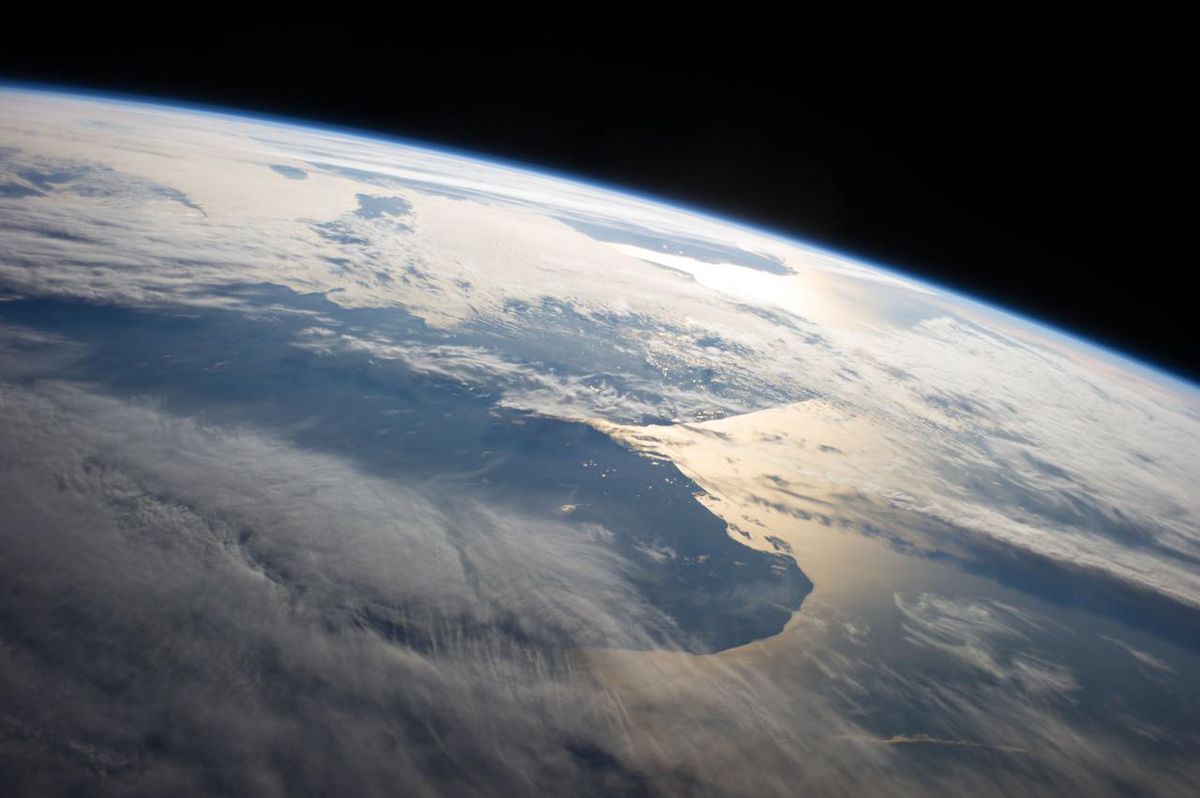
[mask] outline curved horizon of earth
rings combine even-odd
[[[250,116],[0,85],[0,790],[7,794],[682,794],[1195,794],[1200,763],[1200,387],[970,298],[774,234],[575,180],[400,142]]]

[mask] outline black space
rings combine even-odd
[[[532,23],[518,32],[491,19],[462,28],[471,11],[456,21],[318,21],[267,26],[182,19],[152,33],[106,18],[8,40],[0,50],[0,79],[40,81],[214,104],[375,130],[511,158],[651,193],[833,246],[1016,309],[1195,378],[1200,378],[1193,241],[1197,180],[1196,14],[1184,5],[1107,3],[1036,11],[878,12],[857,6],[842,14],[788,9],[790,14],[669,26],[641,18]]]

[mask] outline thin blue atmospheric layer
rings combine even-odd
[[[92,89],[17,81],[0,81],[0,88],[49,95],[96,99],[129,105],[184,111],[227,119],[251,121],[311,131],[328,133],[416,149],[585,187],[693,216],[808,249],[941,293],[958,301],[978,306],[990,312],[1009,317],[1034,330],[1088,350],[1117,365],[1143,373],[1177,388],[1200,396],[1200,383],[1183,374],[1071,331],[1052,323],[963,292],[944,284],[915,276],[905,271],[877,263],[851,252],[801,239],[785,232],[769,229],[704,208],[638,191],[592,178],[586,178],[536,164],[406,137],[268,113],[235,109],[188,101],[135,95]]]

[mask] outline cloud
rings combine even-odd
[[[997,681],[1011,684],[1022,692],[1030,694],[1068,694],[1080,688],[1070,668],[1028,649],[1030,642],[1022,628],[1038,625],[1025,611],[994,601],[955,601],[924,593],[911,603],[897,594],[894,602],[904,617],[904,631],[909,641],[951,656]]]
[[[1138,665],[1143,672],[1155,678],[1164,678],[1176,674],[1175,668],[1165,661],[1147,652],[1140,650],[1126,642],[1110,636],[1103,636],[1102,638],[1125,651]]]
[[[923,429],[925,437],[902,442],[903,450],[919,467],[894,483],[909,495],[899,504],[974,536],[1042,555],[1059,562],[1107,573],[1195,608],[1200,606],[1200,538],[1197,534],[1200,506],[1188,480],[1200,467],[1200,433],[1193,396],[1128,375],[1116,378],[1089,363],[1044,350],[949,317],[927,322],[888,341],[879,356],[910,376],[905,382],[876,382],[890,394],[894,428]]]
[[[5,681],[7,714],[29,732],[30,760],[12,764],[39,778],[57,760],[66,786],[101,764],[120,789],[294,793],[338,790],[333,763],[353,761],[364,794],[392,791],[398,785],[504,793],[520,788],[523,771],[572,792],[590,777],[563,745],[572,738],[613,745],[593,735],[610,723],[591,686],[576,677],[572,650],[579,645],[630,645],[666,621],[638,599],[598,528],[592,539],[554,524],[513,517],[448,496],[429,496],[246,432],[221,431],[58,386],[44,392],[4,389],[3,468],[6,487],[5,602]],[[62,697],[50,706],[29,697],[34,685]]]

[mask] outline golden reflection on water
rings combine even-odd
[[[705,491],[696,498],[729,525],[730,536],[742,544],[765,551],[790,554],[816,586],[806,602],[831,602],[845,607],[861,605],[865,597],[890,599],[907,559],[886,545],[860,534],[872,523],[855,508],[874,496],[886,496],[888,475],[906,467],[906,457],[891,444],[882,426],[863,416],[850,415],[819,399],[704,423],[640,427],[599,424],[604,431],[649,456],[667,458]]]

